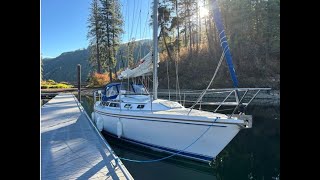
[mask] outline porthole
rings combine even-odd
[[[119,107],[119,103],[111,103],[110,102],[109,107]]]
[[[144,108],[144,105],[139,105],[138,104],[137,109],[141,109]]]
[[[132,108],[131,104],[125,104],[124,107],[125,108],[131,109]]]

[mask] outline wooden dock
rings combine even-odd
[[[109,145],[97,130],[79,102],[73,94],[59,94],[41,107],[41,179],[133,179],[128,171],[114,153]]]

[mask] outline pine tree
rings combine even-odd
[[[183,33],[184,35],[184,44],[185,48],[188,44],[189,46],[190,53],[192,53],[192,47],[193,43],[192,38],[193,34],[193,30],[196,25],[196,22],[192,20],[196,14],[197,5],[196,0],[181,0],[176,2],[175,3],[176,9],[178,6],[180,7],[179,11],[176,10],[178,14],[177,15],[179,22],[180,25],[182,25],[182,27],[179,33]]]
[[[101,50],[102,30],[102,25],[101,8],[99,3],[98,0],[93,0],[91,4],[91,6],[90,11],[91,9],[90,15],[88,21],[89,25],[88,26],[89,31],[88,32],[87,37],[90,41],[89,50],[90,48],[90,56],[89,61],[93,66],[97,66],[97,72],[101,74]]]
[[[128,61],[128,67],[133,68],[134,66],[134,50],[136,46],[136,44],[135,39],[131,39],[133,40],[129,42],[128,45],[127,51],[126,53],[126,57]]]
[[[121,39],[121,34],[125,33],[124,32],[122,26],[123,28],[123,17],[121,11],[121,5],[119,1],[120,0],[113,0],[113,9],[114,7],[113,15],[112,30],[112,41],[113,57],[115,60],[113,66],[111,67],[115,69],[114,70],[117,78],[116,69],[116,57],[115,57],[119,48]]]
[[[123,32],[122,26],[123,24],[123,19],[121,13],[121,9],[119,0],[100,0],[100,1],[102,5],[102,14],[103,20],[102,27],[103,31],[102,40],[104,48],[103,48],[106,55],[105,63],[108,67],[109,74],[110,78],[110,82],[112,82],[112,69],[115,68],[116,62],[116,57],[115,59],[116,52],[118,49],[120,42],[120,37]]]

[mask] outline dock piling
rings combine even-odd
[[[81,66],[79,63],[77,66],[77,74],[78,88],[78,99],[80,103],[81,101]]]

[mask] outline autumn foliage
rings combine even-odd
[[[108,84],[110,82],[110,78],[109,73],[100,74],[98,73],[93,73],[90,79],[89,86],[94,87],[98,87]],[[115,74],[112,74],[112,79],[115,79]]]

